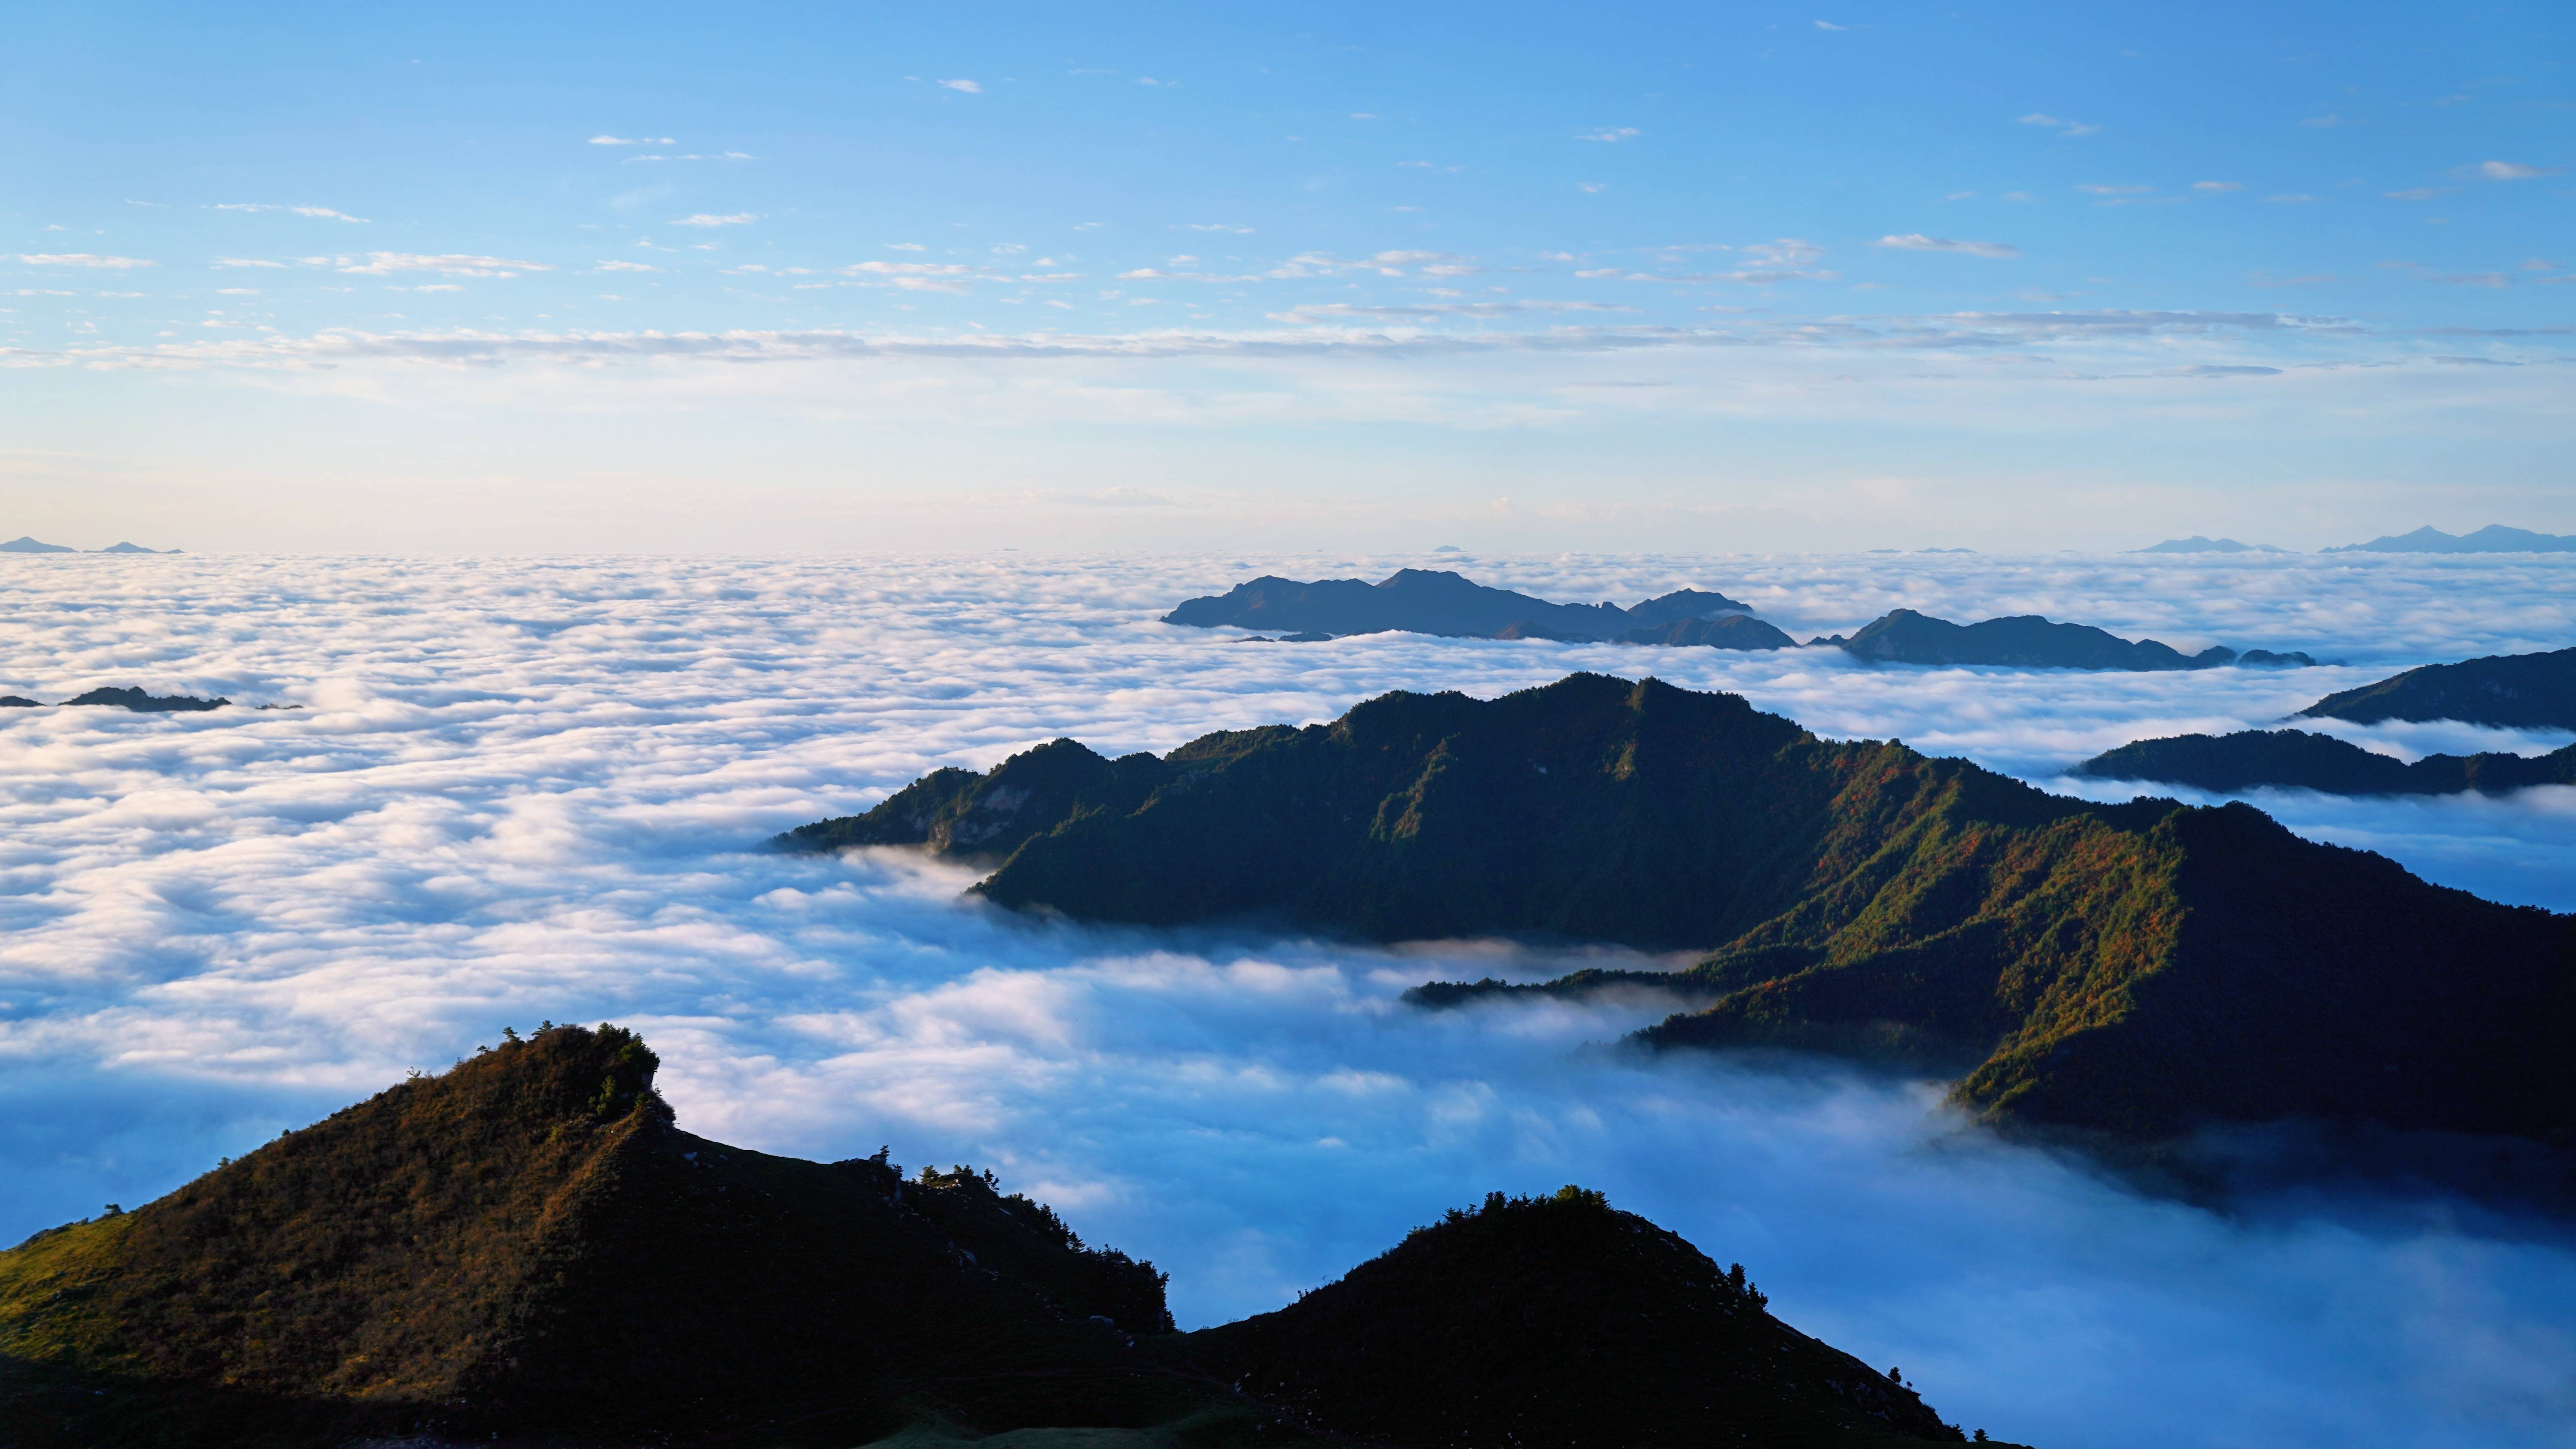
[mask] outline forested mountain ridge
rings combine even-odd
[[[1457,695],[1385,694],[1327,724],[1211,734],[1168,753],[1107,760],[1068,740],[1019,755],[983,775],[942,770],[859,816],[813,824],[781,839],[795,848],[909,844],[997,864],[976,891],[997,904],[1154,926],[1250,917],[1378,941],[1501,934],[1709,951],[1685,980],[1713,1003],[1646,1033],[1653,1044],[1769,1044],[1903,1055],[1958,1071],[1958,1100],[1991,1117],[2155,1139],[2201,1124],[2313,1114],[2415,1128],[2566,1139],[2576,1101],[2576,920],[2428,885],[2382,857],[2301,840],[2247,805],[2200,809],[2157,799],[2108,806],[2052,796],[1964,761],[1929,758],[1894,742],[1829,743],[1736,697],[1582,674],[1488,702]]]
[[[1051,1210],[964,1168],[906,1178],[884,1156],[826,1164],[768,1156],[683,1133],[651,1085],[658,1059],[631,1032],[551,1026],[290,1133],[144,1207],[54,1229],[0,1254],[0,1444],[25,1449],[102,1445],[289,1448],[503,1439],[563,1448],[669,1442],[839,1446],[882,1440],[960,1442],[1025,1428],[1068,1430],[1058,1442],[1202,1449],[1322,1445],[1310,1430],[1363,1429],[1373,1443],[1440,1449],[1530,1422],[1529,1407],[1585,1421],[1556,1443],[1685,1444],[1785,1429],[1819,1449],[1863,1449],[1960,1438],[1910,1392],[1763,1313],[1761,1298],[1679,1239],[1575,1189],[1540,1203],[1493,1200],[1387,1255],[1426,1266],[1451,1320],[1480,1305],[1469,1286],[1502,1284],[1550,1313],[1477,1317],[1471,1356],[1426,1343],[1393,1376],[1305,1333],[1175,1334],[1154,1267],[1083,1243]],[[1640,1248],[1696,1270],[1603,1308],[1601,1284],[1635,1278]],[[1509,1364],[1525,1403],[1491,1401],[1479,1373]]]

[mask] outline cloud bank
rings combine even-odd
[[[1589,666],[1737,690],[1835,736],[1900,737],[2037,778],[2138,733],[2265,723],[2319,693],[2429,658],[2554,643],[2576,626],[2576,570],[2563,561],[1810,558],[888,557],[861,560],[28,558],[0,570],[0,688],[49,699],[101,682],[303,703],[304,711],[173,716],[35,709],[0,719],[0,1008],[0,1238],[153,1194],[273,1133],[540,1018],[633,1022],[666,1054],[671,1096],[691,1128],[776,1152],[983,1163],[1062,1208],[1081,1231],[1158,1260],[1189,1323],[1270,1308],[1482,1191],[1587,1182],[1751,1268],[1790,1322],[1908,1372],[1950,1416],[2028,1442],[2112,1445],[2543,1445],[2563,1442],[2576,1344],[2576,1252],[2440,1202],[2273,1202],[2233,1219],[2132,1197],[2062,1162],[1962,1133],[1923,1084],[1711,1058],[1648,1064],[1591,1049],[1661,1010],[1653,1001],[1419,1017],[1393,998],[1427,975],[1555,973],[1567,961],[1468,943],[1379,952],[1214,933],[1155,935],[1022,923],[959,902],[960,873],[897,854],[822,861],[753,851],[775,829],[865,806],[935,764],[978,765],[1063,733],[1111,750],[1167,747],[1206,729],[1324,718],[1392,686],[1500,692]],[[2215,639],[2345,654],[2348,668],[2124,676],[1862,669],[1824,650],[1759,656],[1382,636],[1311,646],[1254,646],[1150,622],[1173,601],[1257,573],[1374,577],[1403,564],[1446,566],[1552,597],[1631,599],[1686,584],[1724,589],[1804,635],[1906,604],[1957,618],[2036,610],[2192,646]],[[2499,802],[2311,803],[2287,817],[2312,835],[2362,834],[2437,879],[2562,906],[2576,863],[2564,791]],[[2393,749],[2446,744],[2440,728],[2389,737]]]

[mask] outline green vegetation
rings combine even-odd
[[[1651,979],[1710,1003],[1643,1034],[1652,1045],[1766,1045],[1894,1057],[1958,1074],[1958,1100],[1993,1119],[2163,1139],[2205,1122],[2307,1116],[2571,1143],[2576,1103],[2576,920],[2428,885],[2382,857],[2300,840],[2249,806],[2194,808],[2154,799],[2109,807],[2053,796],[1958,760],[1931,759],[1895,743],[1829,743],[1736,697],[1582,674],[1493,701],[1398,692],[1362,703],[1331,725],[1215,733],[1168,753],[1106,760],[1067,740],[1016,756],[984,775],[941,770],[864,815],[817,823],[781,839],[792,848],[908,844],[998,864],[976,890],[1000,904],[1145,925],[1256,918],[1379,941],[1502,934],[1710,951],[1683,977],[1600,976],[1558,984],[1559,991]],[[1426,1005],[1513,987],[1427,989]]]
[[[1739,1268],[1723,1274],[1687,1244],[1572,1186],[1545,1200],[1490,1198],[1260,1326],[1176,1335],[1153,1265],[1086,1245],[1049,1209],[964,1166],[905,1178],[885,1155],[827,1165],[765,1156],[683,1133],[651,1085],[658,1060],[631,1032],[547,1026],[432,1077],[419,1077],[224,1166],[150,1205],[49,1231],[0,1256],[0,1444],[26,1449],[100,1445],[307,1448],[413,1434],[568,1446],[670,1440],[797,1446],[1005,1444],[1031,1449],[1222,1449],[1320,1445],[1307,1425],[1354,1423],[1420,1448],[1491,1441],[1491,1425],[1541,1422],[1486,1391],[1506,1365],[1520,1400],[1574,1407],[1600,1431],[1549,1442],[1676,1443],[1675,1435],[1785,1426],[1775,1443],[1868,1447],[1893,1434],[1956,1439],[1909,1394],[1850,1370],[1854,1361],[1772,1322]],[[1386,1284],[1406,1285],[1389,1322],[1438,1331],[1405,1366],[1409,1332],[1372,1328],[1358,1360],[1324,1323]]]

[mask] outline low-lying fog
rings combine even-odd
[[[2281,1200],[2228,1216],[2131,1194],[2065,1161],[1992,1142],[1941,1113],[1938,1085],[1717,1056],[1647,1061],[1599,1047],[1664,1009],[1650,1001],[1415,1014],[1395,996],[1427,977],[1553,974],[1565,960],[1458,942],[1388,953],[1257,938],[1036,927],[957,902],[969,876],[895,852],[823,861],[755,850],[776,829],[863,807],[936,764],[976,765],[1062,733],[1111,751],[1167,747],[1211,728],[1326,718],[1382,689],[1453,687],[1488,696],[1586,667],[1734,690],[1832,736],[1897,737],[2063,789],[2066,765],[2133,737],[2270,723],[2318,696],[2422,661],[2565,645],[2576,622],[2576,559],[1326,559],[1054,560],[864,559],[860,561],[0,559],[0,690],[53,700],[102,683],[306,704],[296,713],[0,710],[0,1239],[163,1192],[223,1156],[543,1018],[636,1024],[665,1056],[664,1088],[692,1130],[781,1153],[989,1165],[1094,1238],[1155,1259],[1191,1326],[1273,1307],[1485,1191],[1587,1183],[1749,1269],[1787,1321],[1905,1374],[1951,1420],[2041,1445],[2568,1445],[2576,1418],[2576,1234],[2433,1199]],[[1310,646],[1244,644],[1151,622],[1171,602],[1259,573],[1377,577],[1402,564],[1445,566],[1552,597],[1628,601],[1686,583],[1728,591],[1800,636],[1848,629],[1899,603],[1962,620],[2028,610],[2175,643],[2302,648],[2343,668],[2142,675],[1862,669],[1826,650],[1767,655],[1385,636]],[[2345,801],[2292,793],[2260,801],[2302,833],[2385,851],[2430,877],[2504,899],[2576,908],[2576,790],[2495,800]],[[2386,749],[2548,748],[2565,736],[2338,729]]]

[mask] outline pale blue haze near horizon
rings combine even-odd
[[[778,551],[991,546],[1589,549],[2126,548],[2198,532],[2308,549],[2426,525],[2576,530],[2569,486],[2576,12],[2514,2],[2473,8],[2386,5],[1113,7],[94,5],[20,8],[0,70],[0,533],[197,549]]]

